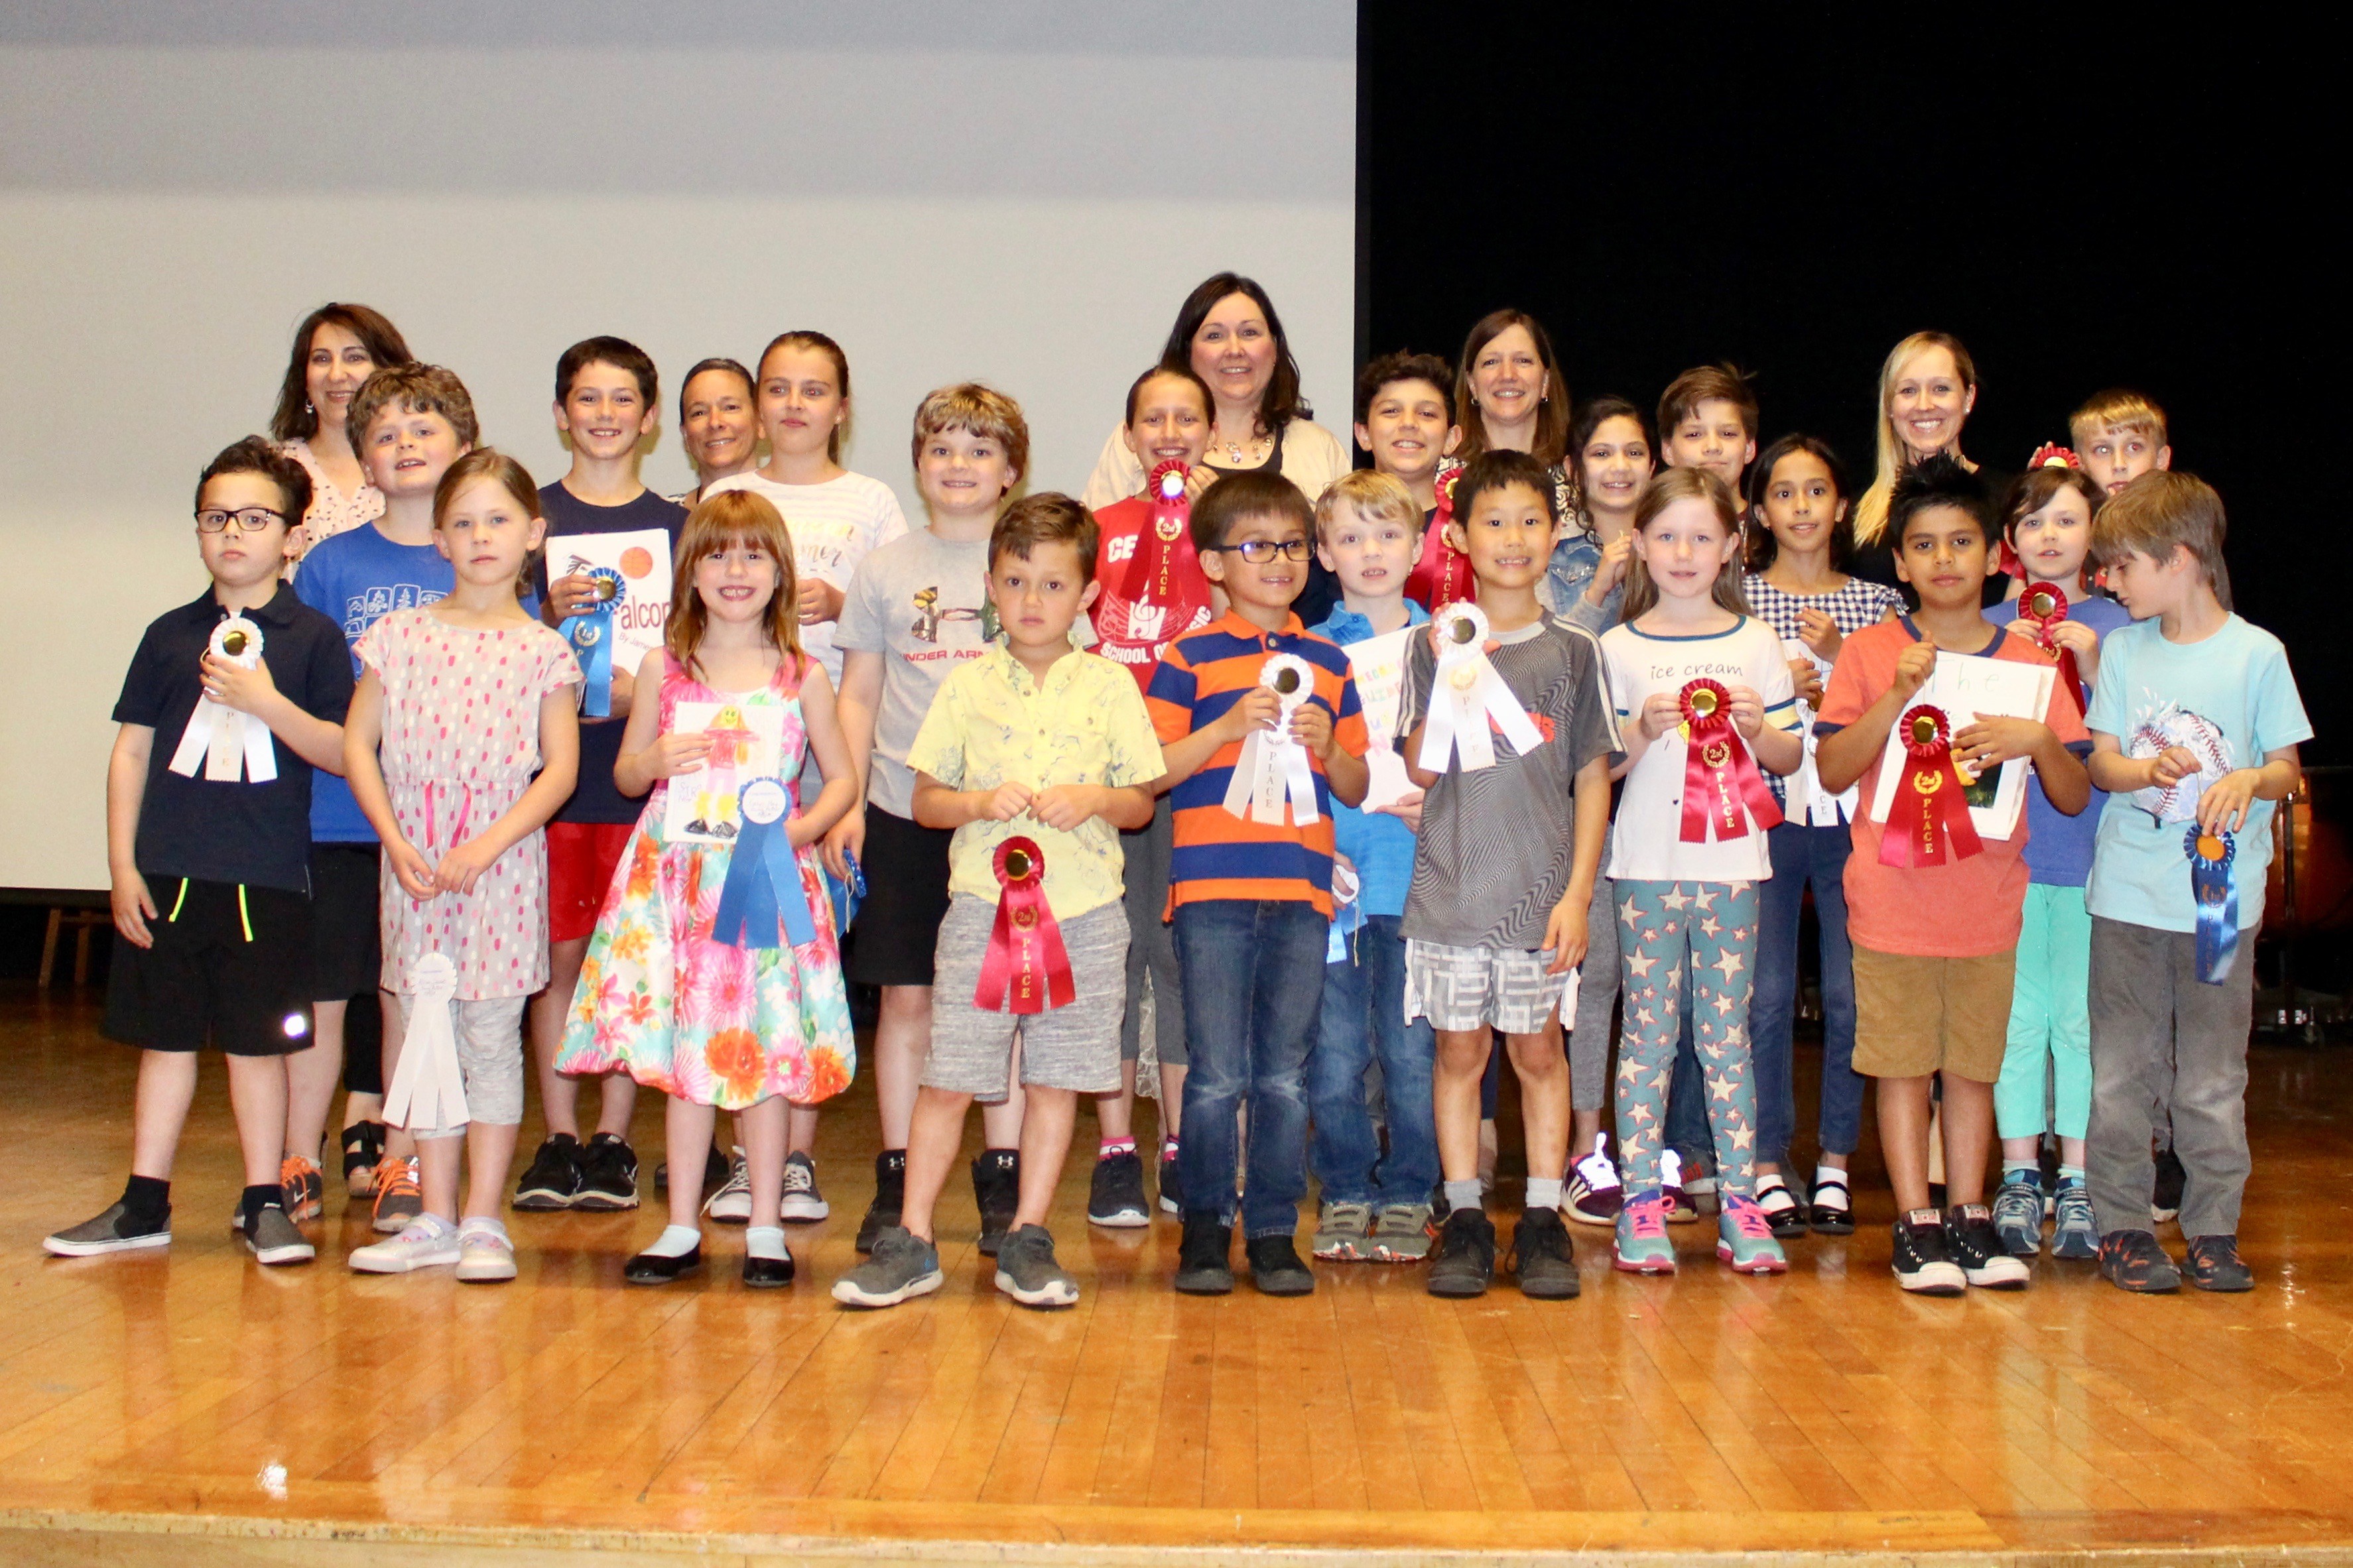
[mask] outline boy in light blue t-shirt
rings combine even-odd
[[[1312,1130],[1309,1164],[1322,1189],[1314,1254],[1328,1259],[1413,1262],[1428,1256],[1431,1190],[1440,1173],[1432,1093],[1435,1039],[1427,1019],[1405,1020],[1405,947],[1400,927],[1414,867],[1419,791],[1388,809],[1366,812],[1334,803],[1336,851],[1356,879],[1356,898],[1338,906],[1325,974],[1318,1037],[1306,1067]],[[1375,471],[1356,471],[1329,485],[1314,509],[1317,554],[1338,579],[1344,601],[1313,631],[1345,647],[1428,622],[1428,612],[1404,596],[1407,580],[1422,550],[1421,511],[1401,480]],[[1380,1062],[1389,1151],[1382,1156],[1366,1096],[1366,1068]],[[1357,670],[1360,689],[1401,690],[1406,648],[1400,644],[1388,682],[1368,681],[1369,668]],[[1368,724],[1374,748],[1393,750],[1394,700],[1386,721]]]
[[[2181,1273],[2151,1231],[2153,1104],[2157,1063],[2169,1044],[2174,1053],[2173,1143],[2187,1173],[2179,1216],[2192,1283],[2208,1291],[2251,1289],[2253,1277],[2238,1255],[2235,1236],[2250,1160],[2243,1117],[2254,950],[2272,847],[2273,803],[2288,797],[2301,778],[2296,746],[2313,734],[2280,641],[2232,614],[2221,546],[2227,524],[2220,496],[2193,476],[2157,470],[2136,479],[2098,511],[2093,545],[2119,602],[2138,621],[2105,639],[2087,725],[2093,733],[2092,782],[2111,795],[2101,816],[2086,898],[2093,922],[2090,989],[2094,1082],[2088,1141],[2088,1182],[2100,1231],[2100,1272],[2126,1291],[2177,1290]]]

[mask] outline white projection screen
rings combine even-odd
[[[665,492],[690,483],[675,437],[675,376],[704,355],[750,357],[777,331],[815,326],[844,342],[854,372],[851,467],[890,481],[916,515],[906,441],[915,401],[934,384],[978,377],[1019,398],[1034,432],[1030,489],[1080,489],[1134,374],[1153,360],[1186,291],[1224,268],[1261,279],[1279,306],[1321,421],[1345,438],[1354,318],[1355,7],[1345,0],[1208,1],[1169,11],[1071,0],[650,5],[538,0],[375,5],[174,0],[130,5],[12,0],[0,13],[0,574],[12,658],[0,718],[0,889],[102,889],[104,768],[119,679],[144,623],[203,588],[189,516],[194,477],[213,451],[267,423],[298,320],[330,298],[384,309],[420,356],[458,370],[476,398],[486,437],[549,481],[566,466],[549,416],[555,357],[579,337],[617,332],[645,346],[663,371],[664,426],[645,477]]]

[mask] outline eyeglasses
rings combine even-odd
[[[1239,553],[1249,564],[1264,564],[1274,559],[1278,552],[1292,562],[1300,563],[1308,561],[1312,547],[1311,542],[1303,536],[1282,541],[1253,540],[1234,543],[1211,546],[1211,550]]]
[[[233,520],[244,532],[256,532],[286,521],[283,513],[267,509],[256,507],[233,511],[219,510],[202,510],[194,514],[198,531],[208,534],[223,532]]]

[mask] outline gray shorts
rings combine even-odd
[[[1453,946],[1409,938],[1406,944],[1406,1018],[1424,1017],[1438,1030],[1465,1031],[1492,1026],[1507,1034],[1531,1035],[1542,1032],[1558,1010],[1567,975],[1546,973],[1555,955],[1549,951]]]
[[[1121,1035],[1129,931],[1126,911],[1115,902],[1058,923],[1071,963],[1077,997],[1069,1005],[1039,1014],[1020,1015],[978,1008],[974,1000],[997,906],[973,895],[955,893],[939,930],[934,965],[932,1041],[920,1080],[923,1085],[996,1102],[1009,1096],[1011,1058],[1017,1028],[1021,1037],[1021,1082],[1098,1096],[1121,1089]]]
[[[527,996],[451,1001],[453,1031],[469,1115],[472,1121],[488,1125],[512,1126],[522,1122],[524,1099],[524,1073],[521,1026]],[[465,1129],[411,1126],[406,1130],[418,1138],[458,1137]],[[417,996],[410,992],[397,995],[402,1032],[405,1038]]]

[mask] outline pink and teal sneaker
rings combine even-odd
[[[1667,1208],[1662,1192],[1654,1186],[1627,1198],[1617,1218],[1613,1265],[1618,1270],[1647,1274],[1672,1274],[1677,1268],[1672,1246],[1666,1234]]]
[[[1727,1193],[1723,1199],[1716,1251],[1718,1258],[1740,1274],[1777,1274],[1788,1271],[1788,1260],[1779,1241],[1773,1237],[1769,1218],[1753,1196]]]

